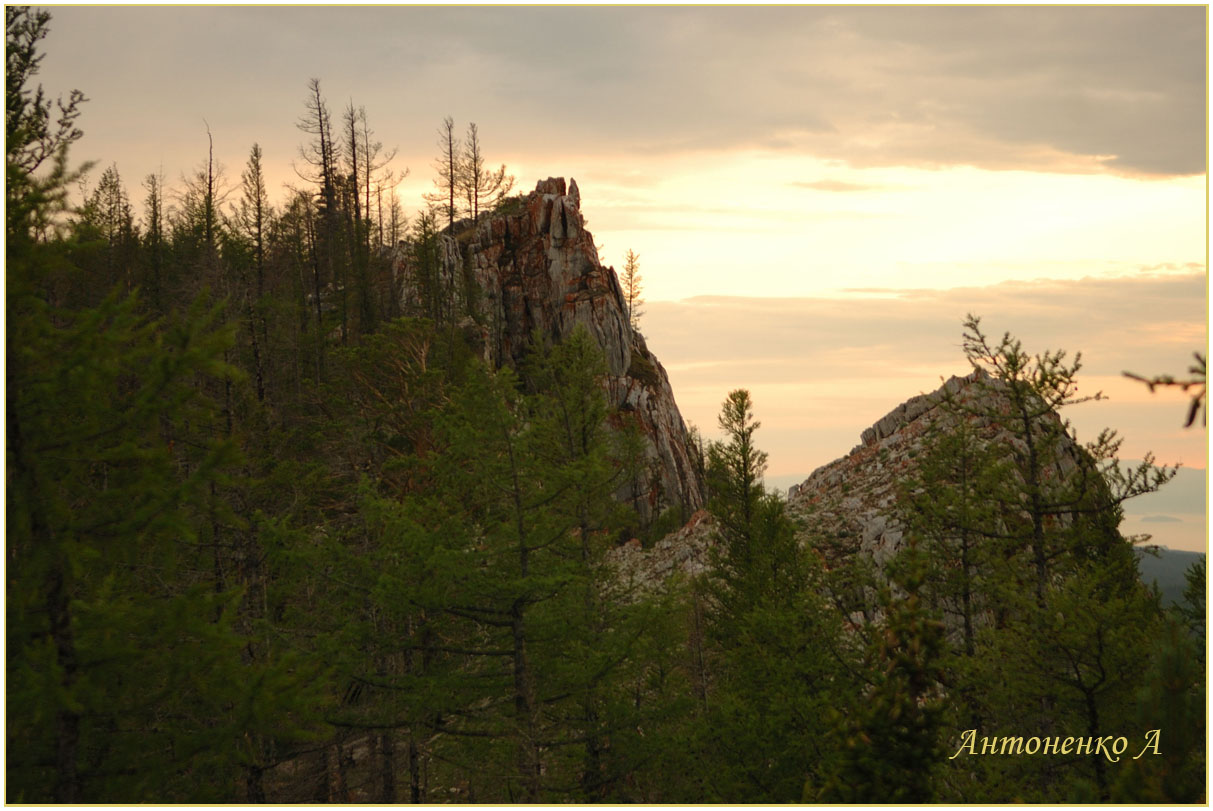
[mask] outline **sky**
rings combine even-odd
[[[88,98],[75,159],[116,165],[134,198],[145,175],[161,171],[172,186],[206,158],[207,127],[233,187],[254,141],[261,144],[272,189],[295,183],[308,80],[316,77],[335,115],[349,103],[366,108],[370,126],[409,174],[398,190],[406,211],[414,211],[433,184],[439,125],[449,114],[460,132],[475,121],[489,164],[505,163],[523,192],[548,175],[577,178],[587,221],[606,262],[619,268],[628,249],[639,254],[647,304],[641,330],[668,371],[683,415],[713,436],[718,405],[732,388],[747,387],[754,396],[772,482],[785,486],[852,449],[861,431],[905,400],[967,370],[959,342],[965,313],[982,315],[991,334],[1014,333],[1030,351],[1061,348],[1084,352],[1083,388],[1111,398],[1072,409],[1081,439],[1108,425],[1124,434],[1123,458],[1141,458],[1151,448],[1161,461],[1203,471],[1207,457],[1207,431],[1182,428],[1185,401],[1177,391],[1152,394],[1120,373],[1182,375],[1207,342],[1206,10],[1202,7],[220,7],[55,7],[39,81],[53,94],[79,87]],[[1159,541],[1204,549],[1203,488],[1188,488],[1187,519],[1173,503],[1152,525]],[[1200,525],[1177,542],[1176,523]]]

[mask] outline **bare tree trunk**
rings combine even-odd
[[[50,622],[50,634],[56,650],[56,660],[62,672],[61,687],[65,693],[70,692],[77,680],[78,666],[71,623],[70,604],[62,568],[57,567],[51,576],[48,586],[47,605]],[[56,803],[72,804],[81,802],[81,785],[77,762],[80,731],[80,714],[64,706],[56,715],[56,750],[55,759],[56,777],[53,795]]]
[[[250,766],[246,768],[246,801],[249,803],[264,804],[267,800],[265,795],[263,781],[263,769],[258,766]]]
[[[418,748],[414,733],[410,730],[408,745],[408,765],[410,777],[410,803],[419,804],[423,801],[423,788],[421,779],[420,760]]]
[[[379,735],[380,772],[381,782],[380,802],[386,804],[396,804],[395,767],[395,741],[392,732],[387,732]]]
[[[318,759],[317,775],[313,787],[312,801],[316,803],[328,803],[332,801],[330,790],[330,783],[329,746],[323,746],[320,751]]]

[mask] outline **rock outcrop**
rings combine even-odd
[[[716,522],[713,516],[705,510],[698,510],[685,525],[664,537],[647,550],[635,539],[610,551],[607,556],[607,563],[614,567],[620,581],[629,591],[642,594],[653,592],[675,574],[694,577],[707,571],[710,565],[711,550],[717,539]]]
[[[477,223],[459,222],[441,236],[441,284],[449,291],[462,291],[466,308],[473,313],[460,324],[478,342],[487,362],[515,366],[527,355],[536,337],[561,341],[581,324],[589,331],[605,354],[609,375],[605,383],[608,402],[637,423],[646,438],[650,475],[621,495],[634,503],[646,517],[678,504],[689,514],[703,504],[703,494],[685,424],[676,405],[666,372],[640,336],[630,328],[620,284],[612,267],[604,267],[580,211],[580,193],[575,181],[551,178],[538,183],[534,193],[507,201]],[[420,295],[420,282],[404,257],[398,263],[406,305]]]
[[[917,459],[926,448],[927,434],[934,426],[946,431],[958,417],[942,403],[952,397],[957,403],[982,406],[972,410],[988,413],[1000,406],[1009,409],[1009,400],[1001,391],[1002,384],[979,371],[964,377],[952,377],[936,391],[909,399],[861,433],[861,442],[849,454],[815,470],[803,483],[788,490],[789,510],[805,518],[827,559],[862,554],[882,565],[902,547],[903,529],[896,515],[900,484],[917,471]],[[1072,441],[1064,438],[1044,456],[1051,462],[1047,477],[1061,482],[1078,467],[1080,450]],[[1018,443],[1016,436],[989,417],[966,417],[986,443]],[[1060,425],[1060,419],[1054,412],[1050,418]]]
[[[801,485],[791,487],[788,494],[789,511],[803,520],[804,540],[822,555],[828,567],[857,555],[864,556],[881,566],[902,547],[904,532],[897,515],[902,483],[915,473],[932,428],[948,429],[958,417],[943,404],[949,398],[987,414],[1010,405],[999,383],[981,372],[951,379],[935,392],[916,396],[899,405],[861,434],[861,442],[849,454],[817,469]],[[692,576],[704,571],[715,536],[712,517],[698,517],[648,550],[622,548],[614,553],[614,562],[625,580],[649,587],[676,572]],[[1053,413],[1059,445],[1044,454],[1050,462],[1044,477],[1061,482],[1076,471],[1082,451],[1060,431],[1060,419]],[[1018,443],[1016,436],[989,416],[966,417],[986,443]]]

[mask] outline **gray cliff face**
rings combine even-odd
[[[682,504],[688,514],[703,504],[703,494],[686,429],[664,369],[629,325],[622,291],[614,270],[600,263],[593,237],[584,227],[577,182],[553,177],[538,183],[535,191],[482,218],[477,225],[456,223],[452,233],[442,235],[442,274],[448,290],[467,288],[466,281],[475,280],[477,317],[460,324],[475,335],[488,363],[515,366],[527,355],[536,334],[559,342],[582,324],[605,353],[609,374],[604,386],[609,402],[637,424],[645,437],[650,475],[620,496],[635,503],[642,514],[653,515],[674,504]],[[417,296],[406,262],[399,263],[406,303]]]
[[[845,456],[819,468],[802,483],[789,489],[788,504],[790,513],[804,519],[802,543],[811,545],[830,566],[860,555],[881,566],[903,546],[904,531],[898,519],[901,482],[916,472],[918,461],[934,427],[946,429],[956,417],[942,403],[948,397],[987,412],[1009,401],[1000,391],[1002,384],[981,374],[950,378],[938,391],[910,398],[861,433],[861,443]],[[705,512],[649,550],[620,548],[613,559],[622,576],[650,588],[677,571],[690,576],[703,572],[715,539],[715,523]],[[1049,452],[1050,469],[1045,472],[1046,479],[1063,482],[1078,469],[1080,448],[1067,438]],[[1020,443],[1012,433],[989,417],[978,417],[973,425],[986,443]],[[1055,413],[1050,418],[1061,422]]]

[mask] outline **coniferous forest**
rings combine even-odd
[[[444,261],[483,221],[521,206],[505,168],[487,169],[475,127],[461,138],[448,118],[434,193],[415,217],[384,197],[393,171],[361,108],[334,117],[314,80],[298,120],[305,178],[284,201],[271,200],[255,143],[237,182],[224,183],[209,156],[177,186],[153,174],[132,189],[112,165],[84,187],[71,151],[87,130],[85,94],[52,97],[37,84],[49,13],[6,6],[6,801],[28,803],[564,802],[721,803],[1204,802],[1205,794],[1205,580],[1203,563],[1191,569],[1184,602],[1168,610],[1139,580],[1135,548],[1117,529],[1125,500],[1165,486],[1174,469],[1117,466],[1114,434],[1078,446],[1063,412],[1076,398],[1079,361],[1063,352],[1030,353],[1015,337],[988,337],[975,316],[958,326],[974,386],[945,400],[896,490],[904,543],[890,559],[847,553],[848,538],[813,510],[766,490],[757,407],[744,389],[728,394],[719,417],[723,440],[692,442],[706,513],[668,493],[642,510],[622,494],[650,475],[644,436],[626,405],[607,399],[608,360],[590,330],[534,337],[525,353],[495,357],[483,344],[495,326],[473,273],[444,274]],[[704,569],[651,580],[622,576],[614,562],[627,544],[650,550],[689,519],[708,542]],[[632,287],[623,324],[639,326]],[[632,369],[653,373],[633,348]]]

